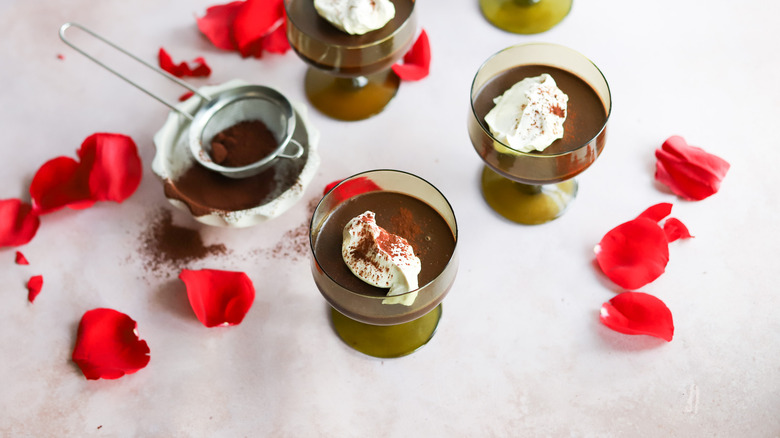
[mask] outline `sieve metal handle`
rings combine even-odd
[[[179,109],[173,104],[151,92],[105,64],[75,45],[67,39],[65,34],[67,29],[71,27],[75,27],[139,62],[149,68],[159,73],[165,77],[192,92],[206,101],[210,101],[210,98],[202,94],[190,85],[171,74],[155,66],[140,58],[83,26],[76,23],[69,22],[62,25],[59,31],[60,39],[65,43],[89,59],[131,85],[192,121],[194,117],[190,114]]]
[[[296,140],[290,139],[282,152],[277,155],[277,157],[288,159],[295,159],[299,158],[303,155],[304,151],[304,147]],[[288,154],[287,150],[291,148],[289,147],[292,146],[296,149],[292,154]]]

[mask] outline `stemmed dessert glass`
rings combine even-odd
[[[479,69],[474,78],[471,89],[471,106],[467,126],[471,142],[485,164],[481,179],[482,193],[487,203],[497,212],[508,219],[521,224],[541,224],[561,216],[577,194],[577,183],[573,178],[591,165],[602,151],[606,141],[606,129],[611,109],[611,93],[604,75],[588,58],[567,47],[545,43],[533,43],[513,46],[494,54]],[[490,82],[513,69],[526,66],[543,71],[550,67],[570,73],[572,78],[581,80],[581,85],[597,96],[593,101],[601,101],[597,112],[603,111],[603,115],[594,113],[593,109],[583,109],[579,115],[574,90],[566,88],[559,83],[560,88],[569,95],[568,119],[564,122],[564,136],[542,152],[523,152],[513,149],[495,138],[484,119],[487,110],[485,102],[492,104],[493,95],[482,96]],[[555,145],[576,133],[578,140],[563,149]]]
[[[556,25],[568,15],[572,5],[572,0],[480,0],[480,7],[487,20],[500,29],[519,34],[533,34],[547,31]]]
[[[432,339],[442,313],[441,302],[453,284],[458,267],[457,244],[457,225],[453,210],[446,198],[431,184],[419,177],[405,172],[393,170],[373,170],[349,177],[330,190],[322,199],[313,214],[310,229],[310,239],[312,254],[311,270],[316,285],[331,307],[331,318],[333,327],[340,338],[351,347],[367,355],[384,358],[399,357],[412,353]],[[335,237],[340,243],[343,226],[338,222],[333,229],[325,225],[340,207],[350,205],[344,203],[371,191],[396,193],[409,196],[425,203],[439,215],[452,235],[446,238],[452,238],[452,252],[420,255],[424,267],[431,260],[424,257],[438,257],[436,265],[440,266],[440,272],[432,271],[431,280],[420,284],[418,289],[389,298],[385,295],[370,294],[342,285],[347,283],[333,267],[335,263],[344,263],[341,258],[340,245],[333,251],[323,251],[318,244],[325,245],[319,240],[328,238],[327,233],[339,234]],[[412,305],[404,298],[414,293]],[[419,222],[425,234],[425,219]],[[341,269],[349,275],[354,275],[346,269]],[[427,233],[425,239],[431,239]]]
[[[361,120],[380,113],[396,94],[400,81],[391,68],[412,46],[417,28],[414,8],[416,0],[393,0],[396,16],[382,28],[362,35],[351,35],[340,30],[318,15],[312,0],[285,0],[287,32],[288,39],[296,54],[309,65],[305,78],[305,92],[310,103],[325,115],[341,120]]]

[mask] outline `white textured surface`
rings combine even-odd
[[[484,22],[475,1],[420,0],[419,21],[430,37],[434,59],[430,78],[405,85],[384,113],[367,121],[343,124],[309,112],[320,132],[321,167],[301,202],[279,218],[249,229],[208,229],[177,211],[173,219],[201,229],[206,243],[223,242],[232,252],[192,266],[246,271],[257,287],[257,299],[242,325],[208,330],[195,319],[175,272],[148,272],[137,249],[150,210],[170,207],[149,167],[154,153],[152,139],[169,110],[98,67],[60,42],[56,31],[64,21],[79,21],[152,61],[161,45],[178,61],[205,56],[215,73],[197,85],[238,78],[274,87],[301,102],[304,64],[292,53],[255,60],[216,50],[198,34],[194,18],[213,3],[204,0],[4,1],[0,2],[0,115],[3,145],[0,198],[24,197],[34,171],[57,154],[72,156],[84,138],[97,131],[121,132],[136,139],[146,168],[139,191],[122,205],[104,204],[82,211],[62,211],[46,216],[36,238],[22,249],[32,265],[15,266],[11,249],[0,250],[0,408],[0,436],[204,436],[377,437],[480,436],[675,436],[780,437],[780,325],[777,269],[780,251],[776,181],[779,158],[775,128],[780,113],[780,34],[776,25],[780,3],[765,1],[576,1],[566,21],[548,33],[527,37],[504,33]],[[307,256],[272,256],[283,235],[307,222],[307,206],[330,181],[377,166],[413,171],[438,186],[453,204],[460,226],[461,270],[445,305],[439,332],[428,346],[407,358],[377,361],[350,350],[330,330],[325,303],[311,280]],[[481,164],[467,137],[465,125],[472,76],[487,56],[514,43],[544,41],[568,45],[594,60],[610,82],[614,104],[607,147],[597,163],[580,177],[579,198],[563,218],[544,226],[522,227],[504,221],[486,207],[477,188]],[[642,290],[663,299],[674,313],[676,332],[673,342],[616,334],[598,323],[599,305],[613,296],[613,286],[594,269],[592,248],[606,231],[662,200],[674,202],[673,215],[686,223],[697,238],[673,243],[667,273]],[[87,381],[69,358],[82,312],[104,305],[134,317],[152,351],[147,368],[115,381]],[[653,183],[654,149],[672,133],[725,158],[733,164],[720,193],[699,203],[681,202]],[[44,290],[32,306],[26,301],[25,281],[33,274],[44,275]],[[138,73],[150,87],[175,99],[183,91],[153,75]],[[96,54],[108,56],[111,50],[90,43]],[[122,71],[143,72],[120,61]]]

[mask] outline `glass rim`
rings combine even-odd
[[[347,177],[340,181],[324,194],[315,208],[310,221],[309,230],[309,240],[312,257],[319,267],[321,266],[314,249],[313,233],[314,227],[314,218],[316,214],[326,197],[345,182],[367,174],[382,172],[387,172],[404,174],[417,179],[428,185],[436,191],[443,199],[452,214],[454,229],[452,229],[454,240],[453,252],[446,264],[444,269],[429,282],[413,290],[392,296],[393,298],[398,297],[403,297],[413,293],[417,293],[429,285],[435,282],[447,268],[456,256],[458,241],[458,223],[451,204],[444,194],[434,185],[425,179],[417,175],[407,171],[385,168],[380,168],[360,172]],[[351,290],[337,282],[330,274],[323,269],[322,272],[334,283],[351,294],[365,299],[382,300],[387,300],[390,296],[373,296],[359,293]]]
[[[493,141],[498,143],[517,154],[537,159],[555,158],[571,154],[589,145],[601,135],[605,130],[611,115],[612,109],[612,98],[611,89],[609,83],[601,70],[592,60],[579,52],[569,47],[560,44],[540,42],[533,43],[523,43],[510,46],[500,50],[491,55],[483,62],[480,65],[472,80],[469,95],[471,113],[478,123],[483,132]],[[528,47],[531,46],[544,46],[561,48],[573,52],[580,56],[591,64],[599,74],[603,80],[607,91],[606,98],[609,106],[606,113],[605,121],[593,137],[583,144],[573,149],[564,152],[552,154],[541,154],[536,151],[526,152],[520,151],[497,139],[496,139],[484,121],[477,116],[474,106],[474,89],[478,75],[494,58],[507,51],[521,47]],[[594,87],[579,75],[564,68],[558,67],[578,77],[592,88]],[[514,67],[525,65],[517,63]]]
[[[385,37],[372,42],[359,45],[350,45],[325,43],[328,47],[341,49],[344,50],[360,50],[381,45],[392,39],[405,30],[408,26],[415,14],[416,0],[410,0],[412,4],[411,10],[409,16],[391,33]],[[287,14],[287,4],[293,1],[312,1],[310,0],[284,0],[284,4],[286,21],[293,24],[296,22],[288,12]],[[303,32],[299,26],[293,25],[298,32],[308,35],[308,33]],[[382,28],[374,30],[380,30]],[[351,34],[345,33],[347,35]]]

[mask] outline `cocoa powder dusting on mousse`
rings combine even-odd
[[[224,255],[230,253],[224,244],[205,245],[198,230],[184,227],[173,224],[173,217],[171,211],[166,209],[161,209],[152,215],[145,230],[140,237],[140,252],[144,259],[144,266],[147,272],[160,273],[167,271],[175,272],[187,267],[189,263],[203,259],[210,256]]]
[[[424,239],[422,228],[415,219],[412,212],[408,209],[404,207],[400,207],[398,214],[391,216],[390,221],[392,225],[394,234],[396,234],[401,237],[405,238],[412,247],[416,256],[420,257],[426,250],[421,239]]]

